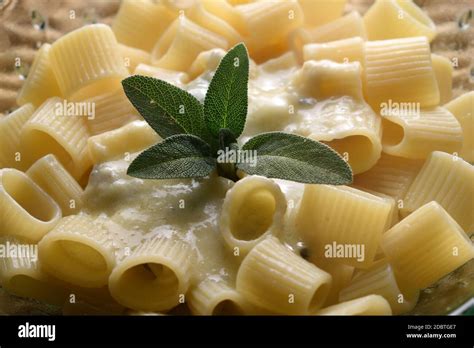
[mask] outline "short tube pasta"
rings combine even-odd
[[[268,237],[255,246],[246,257],[241,264],[237,275],[236,286],[237,291],[245,296],[250,302],[276,313],[297,314],[307,314],[316,311],[325,301],[331,285],[331,276],[325,272],[293,253],[274,237]]]
[[[436,29],[435,25],[429,17],[411,0],[376,0],[375,2],[364,15],[364,23],[366,27],[369,40],[378,40],[400,38],[405,37],[424,36],[431,41],[436,35]]]
[[[187,303],[192,313],[196,315],[240,315],[245,313],[247,305],[242,295],[240,294],[225,281],[218,281],[206,279],[190,289],[187,296]]]
[[[57,202],[61,209],[63,216],[66,216],[77,213],[82,207],[83,203],[83,190],[76,180],[71,176],[54,155],[49,154],[36,161],[28,170],[26,174],[49,195]]]
[[[347,1],[345,0],[298,0],[304,14],[304,27],[317,27],[332,21],[342,16],[342,14]]]
[[[424,159],[433,151],[457,152],[462,148],[463,136],[461,127],[458,121],[446,108],[437,107],[430,109],[422,109],[413,113],[402,111],[394,113],[389,111],[386,115],[382,108],[383,122],[383,132],[382,141],[383,151],[388,154],[401,157],[415,159]]]
[[[168,310],[179,304],[179,297],[187,292],[193,273],[193,263],[194,255],[186,243],[170,238],[154,237],[144,241],[127,256],[120,260],[110,276],[109,285],[112,296],[122,305],[136,310],[153,311],[161,311]]]
[[[247,176],[236,183],[227,193],[223,205],[219,223],[219,227],[223,237],[229,247],[239,249],[239,253],[246,254],[263,239],[270,235],[278,236],[280,234],[284,216],[286,209],[286,200],[278,185],[270,179],[258,176]]]
[[[384,260],[378,263],[366,271],[362,271],[355,276],[348,286],[341,290],[339,296],[339,300],[343,302],[366,296],[373,294],[383,296],[390,304],[393,314],[402,314],[412,310],[418,301],[419,291],[415,290],[409,291],[404,291],[397,282],[395,275],[390,265]]]
[[[474,162],[474,139],[472,135],[474,132],[474,91],[471,91],[453,100],[444,106],[448,110],[456,117],[461,126],[463,134],[463,146],[458,155],[468,162]]]
[[[474,209],[474,167],[460,158],[443,152],[435,151],[428,158],[408,190],[403,201],[403,207],[400,211],[402,216],[406,216],[426,204],[432,201],[438,202],[458,223],[466,232],[471,232],[474,228],[474,220],[472,212]]]
[[[384,198],[353,188],[345,186],[315,185],[306,185],[303,197],[301,201],[296,219],[296,229],[308,246],[314,257],[359,268],[368,268],[372,263],[376,254],[378,245],[384,232],[388,229],[392,220],[392,203]]]
[[[52,68],[62,94],[67,98],[73,100],[81,100],[111,89],[119,81],[128,75],[128,71],[124,64],[123,59],[120,53],[118,44],[113,32],[107,25],[101,24],[88,25],[69,33],[54,42],[49,52]]]
[[[6,167],[15,168],[23,170],[27,168],[31,164],[31,160],[28,151],[23,151],[20,142],[20,135],[23,127],[33,114],[35,109],[31,103],[28,103],[9,114],[0,118],[0,132],[2,135],[0,138],[0,168]]]
[[[356,37],[360,37],[365,40],[366,38],[366,34],[362,18],[358,12],[354,11],[346,15],[323,25],[315,28],[308,29],[304,28],[300,28],[294,31],[290,36],[291,46],[297,55],[301,58],[302,54],[303,46],[310,43],[322,43]]]
[[[382,153],[381,157],[371,169],[363,173],[354,176],[354,185],[388,195],[394,198],[397,202],[405,197],[405,195],[413,181],[423,165],[423,161],[393,156],[383,153]]]
[[[470,239],[452,217],[434,200],[419,208],[409,216],[402,220],[383,235],[381,246],[397,277],[402,284],[408,285],[414,289],[424,289],[454,270],[474,257],[474,247]]]
[[[425,37],[407,38],[376,41],[368,41],[365,48],[364,83],[365,97],[378,114],[384,103],[394,102],[399,103],[408,103],[421,107],[433,107],[438,105],[440,101],[440,95],[432,63],[429,42]]]
[[[0,170],[0,234],[13,236],[21,240],[25,240],[29,242],[36,243],[56,225],[61,218],[61,210],[57,203],[37,185],[24,173],[15,169],[6,168]]]
[[[152,145],[158,142],[160,138],[154,130],[144,121],[140,121],[136,120],[120,128],[97,135],[93,136],[88,139],[88,147],[90,155],[94,164],[112,160],[129,156],[133,153],[143,150]]]
[[[443,56],[436,54],[431,54],[431,58],[440,94],[440,104],[444,104],[448,102],[452,99],[452,91],[453,73],[454,69],[451,60]]]
[[[114,241],[107,229],[100,224],[95,223],[93,219],[86,215],[72,215],[62,219],[53,230],[44,237],[38,244],[39,256],[42,261],[42,266],[45,272],[71,284],[86,288],[98,288],[106,285],[109,276],[115,263],[115,250]]]
[[[95,113],[94,117],[88,117],[86,122],[91,135],[95,135],[121,127],[132,121],[140,118],[138,111],[134,107],[125,94],[121,85],[117,84],[116,89],[113,91],[98,95],[88,99],[84,100],[84,102],[95,105]]]
[[[314,60],[330,60],[339,63],[359,62],[364,65],[365,49],[365,41],[360,37],[355,37],[351,38],[338,40],[325,43],[314,43],[308,44],[303,47],[303,61]]]
[[[197,3],[186,12],[186,16],[195,23],[210,31],[215,33],[226,39],[229,47],[233,46],[242,40],[240,34],[230,25],[225,21],[211,13],[206,10],[205,6],[199,3]]]
[[[118,41],[122,44],[150,52],[158,39],[178,15],[165,6],[149,0],[124,0],[121,4],[119,11],[115,17],[112,25],[112,29]]]
[[[67,295],[67,290],[52,283],[49,278],[41,270],[39,262],[32,255],[20,253],[15,258],[9,257],[2,257],[0,260],[0,283],[3,289],[17,296],[32,298],[54,305],[62,305]],[[3,239],[0,245],[14,247],[18,250],[28,250],[37,246],[33,244],[24,244],[20,243],[14,239],[13,238]]]
[[[37,107],[39,106],[47,99],[54,96],[61,96],[61,92],[53,72],[49,53],[51,48],[50,44],[46,43],[41,46],[36,55],[26,80],[17,96],[17,103],[20,105],[31,103]]]
[[[193,22],[183,15],[178,17],[161,37],[154,47],[151,55],[152,63],[158,67],[173,70],[186,71],[200,52],[215,48],[220,48],[227,49],[229,45],[226,39]]]
[[[148,76],[160,79],[170,83],[180,88],[184,86],[189,80],[188,74],[184,72],[180,72],[172,70],[160,68],[146,64],[139,64],[134,71],[134,75],[139,75]]]
[[[118,44],[121,55],[123,58],[124,66],[128,69],[131,74],[140,63],[146,64],[151,64],[151,56],[149,52],[133,47],[128,46],[123,44]]]
[[[365,316],[370,315],[393,315],[390,306],[387,300],[383,297],[379,295],[369,295],[367,296],[344,302],[328,307],[324,308],[314,314],[319,315],[361,315]]]
[[[71,174],[78,181],[89,168],[91,163],[87,149],[87,139],[89,135],[85,118],[81,115],[65,115],[61,114],[57,107],[63,105],[63,100],[57,97],[49,99],[39,107],[23,127],[21,133],[21,145],[25,151],[27,151],[34,160],[38,159],[48,154],[54,154],[57,158]]]

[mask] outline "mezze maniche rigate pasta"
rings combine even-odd
[[[474,231],[474,148],[473,143],[474,91],[451,99],[452,68],[448,59],[432,54],[429,43],[436,35],[436,27],[429,17],[410,0],[376,0],[365,14],[344,11],[346,0],[251,1],[187,0],[180,9],[171,1],[123,0],[112,25],[96,24],[84,26],[40,47],[28,76],[17,96],[18,109],[0,117],[0,235],[5,251],[28,245],[37,257],[22,256],[17,263],[8,258],[0,258],[0,283],[7,292],[63,306],[65,314],[131,314],[189,312],[196,315],[238,314],[383,315],[408,313],[416,305],[420,291],[474,258],[474,248],[470,236]],[[339,152],[353,169],[354,180],[351,186],[309,185],[249,175],[235,183],[213,174],[203,179],[143,180],[126,175],[127,167],[139,152],[161,140],[127,99],[120,81],[133,74],[155,77],[184,89],[202,101],[214,72],[227,50],[244,41],[251,57],[247,122],[240,141],[265,131],[285,131],[323,142]]]

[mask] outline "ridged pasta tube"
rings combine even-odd
[[[364,297],[358,298],[350,301],[344,302],[328,307],[324,308],[314,314],[319,315],[336,315],[340,316],[345,315],[361,315],[365,316],[372,315],[392,315],[391,307],[387,300],[383,297],[379,295],[369,295]]]
[[[31,103],[37,107],[39,106],[47,99],[54,96],[61,96],[61,92],[55,76],[53,72],[49,53],[51,45],[45,42],[37,52],[34,60],[28,74],[27,78],[17,96],[17,103],[20,105]]]
[[[84,26],[65,35],[53,43],[49,53],[53,71],[63,96],[71,100],[81,100],[114,88],[115,84],[129,74],[124,64],[117,41],[109,26],[102,24],[93,24]]]
[[[455,152],[460,151],[462,147],[463,137],[461,126],[455,117],[445,108],[438,107],[429,109],[422,109],[413,114],[402,111],[395,113],[391,112],[383,113],[383,134],[382,139],[383,151],[388,154],[401,157],[415,159],[424,159],[433,151]]]
[[[66,282],[86,288],[98,288],[107,284],[108,278],[115,263],[115,252],[114,241],[108,230],[103,226],[94,222],[92,218],[86,215],[72,215],[62,219],[55,228],[42,239],[38,244],[39,250],[39,256],[44,270],[48,273]]]
[[[268,237],[255,246],[246,257],[241,264],[237,275],[236,286],[237,291],[242,294],[252,303],[270,311],[283,314],[306,314],[316,311],[326,300],[331,284],[331,276],[327,273],[292,252],[275,237]]]
[[[0,170],[0,233],[13,236],[21,240],[36,243],[56,225],[61,217],[61,209],[53,199],[48,195],[24,173],[15,169],[6,168]]]
[[[406,284],[415,289],[424,289],[470,260],[474,257],[474,247],[470,239],[452,217],[438,203],[431,201],[421,207],[387,231],[383,236],[381,244],[383,250],[393,268],[397,278],[402,284]]]
[[[278,185],[273,180],[258,176],[247,176],[235,184],[226,194],[219,222],[219,227],[223,237],[228,246],[232,248],[238,248],[240,254],[246,254],[263,239],[270,235],[279,236],[283,224],[283,220],[286,209],[286,200]]]
[[[429,157],[418,174],[405,195],[403,208],[400,211],[402,216],[406,216],[430,201],[437,201],[451,215],[466,232],[472,232],[474,229],[474,218],[472,213],[474,210],[474,167],[460,158],[443,152],[434,151]]]
[[[76,213],[82,208],[83,202],[83,190],[77,182],[67,171],[56,158],[53,154],[49,154],[36,161],[28,170],[26,174],[59,204],[63,216],[67,216]]]
[[[76,180],[79,180],[82,176],[91,166],[91,161],[87,149],[87,139],[89,135],[85,118],[81,115],[63,115],[58,113],[58,106],[63,105],[63,100],[57,97],[49,99],[39,107],[23,127],[21,134],[21,145],[24,150],[28,152],[31,157],[36,160],[48,154],[54,154],[57,158]]]
[[[227,49],[229,46],[226,39],[193,22],[183,15],[178,17],[161,37],[154,47],[151,55],[152,63],[158,67],[166,69],[181,71],[185,71],[189,68],[196,57],[202,52],[214,48],[220,48]]]
[[[400,38],[405,37],[424,36],[431,41],[436,35],[436,29],[435,25],[429,17],[411,0],[377,0],[364,15],[364,22],[367,32],[369,40],[378,40]]]
[[[474,130],[474,91],[466,93],[448,103],[444,107],[452,113],[457,119],[461,126],[463,134],[463,145],[459,154],[465,161],[474,162],[474,136],[473,138]]]
[[[193,273],[194,254],[187,244],[171,238],[155,237],[146,240],[121,261],[120,260],[110,276],[109,285],[112,296],[121,304],[129,308],[146,311],[162,311],[171,309],[179,304],[179,298],[187,292]]]
[[[20,140],[20,135],[23,127],[33,114],[35,109],[31,102],[22,106],[11,113],[3,117],[0,117],[0,131],[1,135],[0,140],[0,168],[6,167],[15,168],[22,170],[26,170],[32,161],[28,152],[22,150]]]

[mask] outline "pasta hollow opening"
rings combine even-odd
[[[48,197],[36,188],[33,183],[29,181],[26,177],[18,175],[13,172],[5,172],[2,177],[2,181],[3,187],[10,197],[34,218],[45,223],[52,220],[57,216],[57,210],[53,204],[47,199]]]
[[[270,192],[264,189],[260,189],[249,193],[244,200],[236,203],[233,208],[237,212],[231,216],[231,232],[234,237],[240,240],[250,241],[258,238],[262,235],[269,229],[273,222],[273,216],[276,210],[276,201],[274,195]]]
[[[57,140],[53,137],[45,132],[40,130],[34,129],[29,131],[27,136],[23,138],[27,140],[24,143],[26,149],[33,158],[40,158],[46,155],[50,154],[54,154],[59,161],[67,168],[74,162],[71,156]]]
[[[243,312],[242,308],[233,301],[231,300],[224,300],[217,304],[212,313],[212,315],[236,315],[243,314]]]
[[[338,139],[331,140],[325,143],[336,151],[342,156],[344,157],[348,154],[348,161],[355,173],[360,173],[369,169],[373,166],[378,158],[372,154],[374,149],[374,146],[371,140],[367,137],[363,135],[354,135]]]
[[[41,255],[43,263],[47,266],[48,272],[59,278],[74,284],[94,284],[92,286],[106,280],[110,272],[108,263],[102,254],[93,247],[82,242],[71,240],[58,239],[48,242],[46,251]]]
[[[143,263],[131,267],[123,272],[116,287],[120,289],[122,293],[126,293],[128,298],[133,298],[141,302],[153,302],[153,299],[162,300],[163,297],[168,297],[172,294],[177,294],[179,290],[179,279],[173,270],[163,264],[155,263]]]
[[[329,284],[325,283],[322,283],[315,291],[312,297],[311,298],[308,309],[309,314],[310,313],[314,313],[317,309],[321,308],[325,301],[329,292],[330,288]]]
[[[383,121],[383,131],[382,142],[384,146],[396,146],[402,142],[405,135],[404,128],[398,124],[394,122],[388,120],[384,118]]]

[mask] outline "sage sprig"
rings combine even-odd
[[[149,179],[165,179],[205,177],[215,170],[220,175],[235,181],[239,179],[237,174],[238,170],[251,174],[305,183],[342,185],[352,183],[352,170],[340,155],[325,144],[297,135],[280,132],[263,133],[252,138],[240,148],[238,139],[245,127],[248,105],[249,60],[247,50],[244,44],[238,44],[223,57],[209,86],[203,103],[186,91],[159,79],[137,75],[126,78],[122,82],[125,93],[135,107],[147,122],[164,140],[139,154],[129,166],[127,174],[135,177]]]

